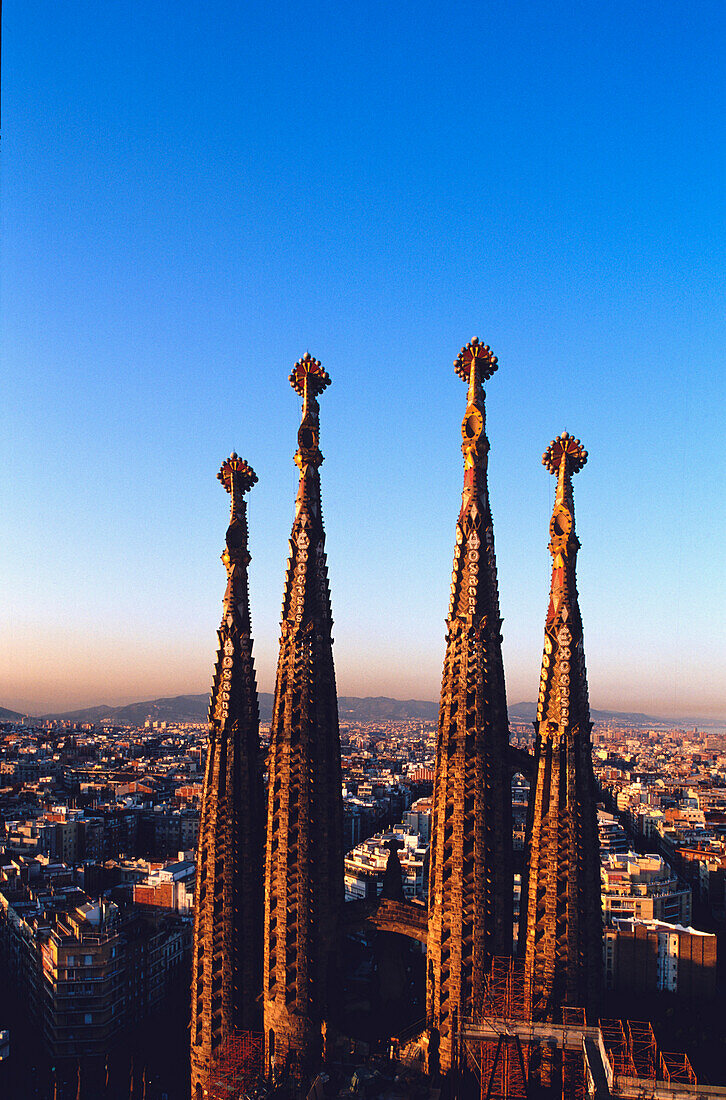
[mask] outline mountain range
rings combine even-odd
[[[102,705],[61,713],[46,714],[41,717],[48,719],[54,718],[95,724],[103,721],[112,725],[142,726],[147,719],[155,721],[200,723],[206,721],[209,697],[206,693],[162,698],[113,707]],[[415,700],[399,700],[386,697],[370,697],[362,698],[341,696],[338,701],[340,719],[361,722],[407,720],[436,721],[438,716],[438,702]],[[592,721],[614,721],[625,725],[642,726],[663,725],[670,726],[711,726],[723,728],[723,722],[705,720],[660,718],[637,712],[620,712],[600,710],[591,710]],[[536,713],[536,702],[520,702],[509,707],[510,719],[533,721]],[[259,696],[260,716],[263,722],[270,721],[272,714],[273,694],[261,692]],[[0,707],[0,721],[14,721],[24,717],[17,712]]]

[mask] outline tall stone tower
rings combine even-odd
[[[304,402],[295,461],[300,471],[282,609],[281,636],[270,743],[265,882],[264,951],[264,1027],[267,1064],[314,1063],[324,1056],[334,1019],[340,914],[344,899],[340,741],[331,631],[332,622],[320,494],[319,408],[317,398],[331,380],[318,361],[306,354],[295,366],[289,380]]]
[[[263,792],[259,756],[259,716],[252,648],[247,572],[249,561],[245,494],[258,479],[249,465],[233,453],[217,474],[231,498],[231,512],[223,560],[228,576],[209,712],[209,742],[202,800],[197,860],[192,986],[191,1059],[192,1098],[201,1094],[209,1065],[233,1028],[259,1028],[262,948],[262,869],[264,833]]]
[[[493,529],[487,482],[489,444],[485,431],[485,398],[482,384],[497,370],[497,358],[475,338],[460,353],[455,363],[456,372],[468,385],[468,401],[463,423],[464,487],[457,527],[440,706],[433,802],[427,965],[427,1009],[434,1051],[438,1036],[441,1070],[450,1068],[456,1020],[481,1008],[487,964],[494,954],[511,954],[513,896],[511,790],[508,762],[508,720],[501,646],[501,628]]]
[[[576,535],[571,476],[583,467],[588,456],[578,440],[565,433],[551,443],[543,457],[543,463],[558,479],[551,523],[549,548],[553,559],[551,590],[547,616],[536,722],[535,779],[531,787],[527,845],[527,869],[521,907],[520,954],[524,946],[525,974],[531,990],[533,1017],[544,1020],[556,1020],[562,1005],[576,1005],[597,1012],[601,981],[602,959],[602,925],[599,850],[596,814],[596,791],[591,754],[589,705],[581,619],[576,584],[576,558],[580,544]]]

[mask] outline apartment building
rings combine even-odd
[[[717,937],[713,934],[657,920],[640,920],[629,918],[615,919],[612,927],[606,928],[604,940],[605,978],[606,988],[625,993],[669,992],[694,1001],[713,998],[716,993]]]
[[[684,886],[673,874],[670,867],[661,856],[614,852],[605,854],[601,862],[601,873],[603,912],[606,924],[611,924],[615,918],[631,917],[641,920],[656,920],[686,925],[690,924],[692,907],[692,892],[690,886]]]

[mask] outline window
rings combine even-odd
[[[84,1024],[91,1024],[92,1022],[92,1014],[88,1013],[87,1012],[84,1016]]]

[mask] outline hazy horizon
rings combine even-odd
[[[76,700],[69,705],[53,704],[49,706],[41,704],[35,707],[13,705],[6,699],[0,697],[0,707],[32,717],[40,717],[47,714],[60,714],[104,706],[119,707],[175,697],[209,695],[211,688],[207,687],[185,690],[154,691],[141,695],[124,695],[113,698],[105,697],[89,701],[88,699]],[[726,713],[717,711],[713,713],[668,712],[655,702],[652,707],[627,705],[622,701],[593,702],[591,697],[590,704],[592,711],[607,711],[645,714],[655,718],[674,719],[685,719],[726,724]],[[389,698],[403,702],[411,700],[438,704],[438,694],[407,694],[402,691],[397,694],[369,689],[364,692],[343,690],[338,686],[338,696],[354,698]],[[508,691],[508,703],[510,707],[527,703],[535,705],[536,695],[514,696]],[[274,694],[274,682],[262,687],[258,682],[258,693]]]

